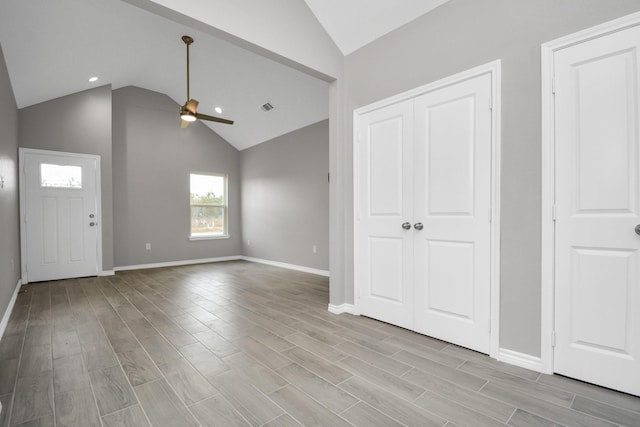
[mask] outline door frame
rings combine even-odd
[[[554,374],[555,318],[555,218],[555,149],[554,64],[554,54],[559,50],[613,33],[640,25],[640,11],[545,43],[541,45],[541,117],[542,121],[541,144],[541,351],[540,366],[543,373]]]
[[[354,210],[353,214],[354,234],[354,260],[361,251],[358,244],[360,238],[357,224],[360,214],[358,210],[359,202],[358,198],[359,148],[360,132],[359,128],[360,116],[375,110],[437,90],[460,83],[467,80],[487,74],[491,75],[491,115],[492,119],[491,130],[491,221],[490,254],[491,258],[490,273],[490,336],[491,344],[490,357],[500,359],[500,319],[500,238],[501,224],[500,220],[501,152],[501,59],[493,61],[447,77],[414,89],[404,92],[354,110],[353,117],[353,195]],[[361,288],[359,284],[358,272],[354,268],[354,314],[360,315],[360,302]]]
[[[21,262],[21,284],[28,284],[27,260],[26,211],[26,180],[25,157],[28,154],[36,154],[52,156],[69,157],[95,160],[96,164],[95,178],[96,210],[100,215],[96,225],[97,231],[97,274],[101,275],[103,271],[102,240],[102,225],[101,186],[101,169],[100,156],[87,154],[64,152],[19,147],[19,193],[20,215],[20,240]]]

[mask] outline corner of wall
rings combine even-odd
[[[18,191],[18,134],[19,124],[17,104],[13,91],[3,53],[0,46],[0,236],[3,236],[0,240],[0,313],[9,313],[14,287],[20,276],[19,206]]]

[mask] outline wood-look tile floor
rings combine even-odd
[[[222,263],[119,273],[112,277],[79,279],[24,285],[0,344],[0,399],[3,406],[0,425],[7,426],[261,426],[509,426],[640,426],[640,399],[558,376],[545,375],[501,363],[474,352],[363,317],[328,314],[328,280],[322,277],[245,262]]]

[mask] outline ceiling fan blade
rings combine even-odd
[[[185,108],[190,112],[194,114],[196,114],[197,110],[197,107],[199,103],[198,101],[194,99],[189,99],[185,105]]]
[[[233,125],[234,121],[226,119],[208,115],[204,114],[196,113],[196,118],[203,120],[211,121],[226,124]]]
[[[189,124],[189,122],[184,120],[181,120],[181,126],[179,127],[184,128],[186,128]]]

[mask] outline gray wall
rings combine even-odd
[[[242,210],[242,241],[243,255],[324,270],[329,270],[329,184],[328,180],[329,164],[329,121],[325,120],[247,149],[241,152]],[[317,246],[317,253],[312,252],[313,245]]]
[[[540,45],[544,42],[640,10],[640,2],[636,0],[482,0],[452,0],[430,13],[412,22],[346,57],[345,62],[345,95],[347,111],[497,59],[502,59],[502,172],[501,336],[500,347],[535,356],[540,356],[540,256],[541,144]],[[345,186],[348,216],[352,213],[352,152],[350,148],[345,150],[345,158],[347,182]],[[353,302],[353,260],[351,251],[346,274],[345,293],[347,302]],[[347,247],[353,248],[353,227],[351,223],[345,235]],[[352,135],[353,120],[349,115],[345,135]]]
[[[187,129],[181,129],[178,114],[179,106],[166,95],[134,87],[127,87],[113,91],[114,212],[115,266],[124,266],[240,255],[241,251],[239,152],[201,122],[191,123]],[[190,172],[211,172],[228,174],[229,204],[229,239],[190,241],[189,176]],[[144,245],[151,242],[151,250],[147,251]]]
[[[20,276],[19,208],[18,187],[18,111],[8,74],[5,61],[1,47],[0,48],[0,178],[4,180],[3,188],[0,188],[0,322],[4,316]]]
[[[102,239],[103,271],[113,270],[113,212],[111,126],[111,85],[106,85],[23,108],[19,110],[19,139],[21,147],[28,148],[96,155],[101,156],[101,191],[102,215],[100,219],[102,226]]]

